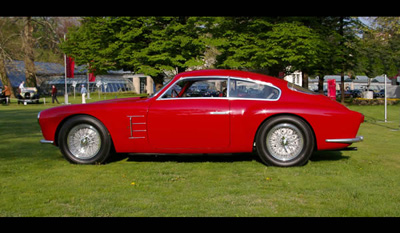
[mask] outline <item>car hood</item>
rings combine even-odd
[[[88,114],[92,112],[105,111],[112,109],[110,105],[115,107],[119,106],[123,106],[129,104],[143,102],[145,102],[149,99],[146,97],[132,97],[128,98],[125,98],[105,100],[91,103],[83,104],[74,104],[59,106],[51,108],[41,111],[41,116],[46,117],[55,117],[59,116],[60,117],[75,114]]]

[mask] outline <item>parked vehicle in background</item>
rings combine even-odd
[[[20,94],[17,96],[18,100],[18,104],[21,103],[39,103],[39,100],[40,96],[38,93],[37,88],[33,87],[26,87],[22,89]]]
[[[362,92],[360,90],[356,89],[354,90],[350,90],[351,96],[354,98],[360,98],[362,96]]]
[[[385,96],[385,91],[386,90],[382,89],[378,92],[378,95],[379,97],[384,98]]]

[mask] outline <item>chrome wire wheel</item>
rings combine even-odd
[[[67,136],[67,145],[68,149],[73,156],[79,159],[90,159],[96,156],[101,148],[101,136],[99,132],[96,128],[91,125],[87,124],[78,124],[72,128],[69,132]]]
[[[285,123],[280,123],[271,128],[267,135],[266,140],[267,149],[271,156],[280,161],[288,161],[294,159],[299,156],[303,149],[305,145],[304,141],[304,137],[302,131],[293,124]]]

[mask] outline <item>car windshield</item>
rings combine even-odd
[[[171,79],[164,84],[158,91],[149,96],[150,98],[155,96],[163,90],[173,79],[172,77]]]

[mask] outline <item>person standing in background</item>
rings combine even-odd
[[[51,94],[52,98],[52,102],[53,104],[55,99],[56,101],[59,105],[59,102],[57,98],[57,90],[55,86],[56,85],[52,85],[52,90]]]
[[[8,105],[10,101],[10,98],[11,92],[7,85],[4,85],[4,90],[3,88],[2,92],[4,95],[6,100],[6,104]]]
[[[20,91],[23,92],[25,87],[24,86],[24,81],[22,81],[19,86]]]
[[[87,91],[84,85],[82,84],[81,92],[82,96],[82,104],[85,104],[86,102],[86,95]]]

